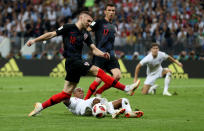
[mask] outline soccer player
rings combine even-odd
[[[46,33],[32,40],[30,40],[26,43],[28,47],[29,46],[39,41],[47,40],[59,35],[63,36],[64,50],[63,54],[66,59],[65,64],[66,74],[64,87],[63,91],[55,95],[54,95],[49,99],[41,104],[39,102],[35,104],[35,108],[34,109],[28,116],[34,116],[44,109],[45,109],[62,101],[65,100],[69,101],[69,100],[71,96],[72,92],[77,85],[80,79],[80,77],[89,74],[96,76],[100,78],[106,83],[113,86],[124,89],[126,91],[130,93],[132,93],[135,89],[137,85],[136,86],[137,82],[131,85],[126,86],[120,83],[108,75],[101,69],[96,66],[92,65],[87,62],[82,60],[82,52],[83,44],[85,43],[89,46],[93,53],[95,55],[109,59],[109,55],[108,53],[104,53],[97,48],[96,47],[93,43],[91,39],[90,35],[86,30],[93,20],[91,16],[88,12],[82,12],[79,14],[78,21],[74,24],[66,24],[62,26],[55,31]]]
[[[82,99],[84,98],[84,92],[82,88],[75,88],[73,92],[73,96],[75,97],[71,97],[69,102],[64,102],[64,103],[69,111],[70,111],[74,114],[78,115],[91,116],[92,114],[92,108],[95,104],[99,103],[104,104],[107,108],[107,112],[112,115],[112,117],[113,119],[118,117],[121,114],[125,113],[125,117],[130,118],[138,118],[144,115],[142,111],[132,111],[129,101],[125,98],[121,98],[117,100],[111,102],[107,102],[107,100],[103,98],[98,98],[94,97],[86,100]]]
[[[121,73],[118,61],[117,60],[115,57],[114,48],[114,44],[115,36],[117,32],[117,27],[115,23],[113,21],[115,14],[115,12],[116,8],[114,4],[106,4],[104,12],[105,16],[103,19],[99,19],[95,21],[94,20],[88,29],[89,31],[91,30],[95,32],[96,46],[98,48],[102,51],[104,52],[108,52],[110,55],[110,59],[105,59],[101,57],[95,56],[93,58],[93,64],[110,73],[114,79],[119,80],[121,77]],[[96,96],[100,97],[103,91],[104,91],[110,88],[111,86],[110,84],[106,83],[99,89],[96,92],[96,88],[100,85],[101,81],[101,79],[97,77],[90,86],[85,98],[85,100],[90,98],[93,93],[95,92]],[[116,87],[116,88],[124,91],[124,88],[120,88]],[[130,94],[128,95],[134,95],[132,94],[134,93]]]
[[[162,68],[161,64],[164,60],[168,59],[173,62],[177,64],[177,65],[181,67],[184,66],[180,62],[176,60],[172,57],[163,52],[159,51],[159,46],[157,43],[153,43],[151,46],[151,52],[139,62],[140,63],[136,66],[135,73],[134,81],[137,81],[138,78],[138,74],[140,70],[141,66],[146,65],[147,65],[147,76],[142,89],[142,94],[148,94],[153,93],[153,95],[155,91],[158,86],[159,85],[154,85],[154,82],[159,78],[166,75],[164,82],[165,84],[163,92],[163,95],[170,96],[172,95],[168,91],[171,75],[171,70],[167,68]]]

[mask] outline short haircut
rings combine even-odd
[[[79,87],[75,88],[73,91],[73,93],[76,93],[77,90],[79,90],[83,91],[83,89]]]
[[[88,16],[92,17],[92,14],[88,11],[81,11],[79,15],[79,16],[83,14],[90,15]]]
[[[159,44],[156,43],[152,43],[151,45],[151,49],[152,48],[156,46],[159,48]]]
[[[107,3],[104,9],[105,11],[109,5],[111,7],[115,7],[117,6],[113,3]]]

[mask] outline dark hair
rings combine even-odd
[[[110,3],[106,4],[106,5],[104,9],[105,11],[109,5],[111,7],[115,7],[117,6],[113,3]]]
[[[151,45],[151,49],[152,48],[156,46],[159,47],[159,44],[155,43],[152,43]]]
[[[89,15],[89,16],[93,17],[91,13],[88,11],[81,11],[79,15],[79,16],[83,14]]]

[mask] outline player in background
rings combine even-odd
[[[136,82],[138,78],[138,76],[141,66],[147,65],[147,76],[142,89],[142,94],[148,94],[153,93],[154,95],[154,92],[158,86],[159,85],[155,85],[154,83],[157,79],[166,75],[164,82],[165,87],[164,85],[163,95],[170,96],[171,96],[171,93],[168,92],[169,85],[171,77],[171,70],[167,68],[162,68],[161,63],[165,60],[167,59],[175,63],[182,68],[183,64],[176,60],[172,57],[163,52],[159,51],[159,46],[157,43],[153,43],[151,47],[151,52],[141,60],[137,66],[136,65],[134,81]]]
[[[118,61],[117,60],[115,57],[114,48],[114,44],[115,36],[117,32],[117,26],[113,21],[115,14],[116,8],[114,4],[107,4],[105,7],[104,12],[105,16],[103,19],[99,19],[95,21],[94,20],[88,29],[90,31],[91,31],[95,32],[95,36],[96,46],[98,48],[102,51],[104,52],[108,52],[110,55],[110,59],[106,59],[96,56],[93,57],[93,64],[110,73],[114,79],[119,80],[121,77],[121,73]],[[96,78],[91,84],[87,93],[85,97],[85,100],[90,98],[93,93],[95,93],[97,97],[100,97],[103,91],[104,91],[110,88],[111,86],[110,84],[106,83],[100,88],[96,91],[97,87],[100,85],[101,81],[101,79],[97,77]],[[116,86],[116,88],[124,91],[124,89],[122,88],[117,88]],[[137,83],[138,83],[139,86],[139,80]],[[132,95],[134,94],[130,94],[128,95]]]
[[[131,85],[127,86],[124,85],[120,83],[111,77],[107,75],[104,71],[96,66],[92,65],[87,62],[82,60],[82,52],[83,44],[85,43],[89,46],[92,51],[93,54],[104,58],[109,59],[109,53],[104,53],[97,48],[96,47],[93,43],[91,39],[90,35],[86,30],[93,20],[91,16],[88,12],[82,12],[79,14],[78,21],[74,24],[66,24],[62,26],[55,31],[46,33],[32,40],[30,40],[25,44],[28,46],[32,46],[30,45],[34,44],[39,41],[47,40],[60,35],[63,37],[64,50],[63,54],[66,60],[65,63],[66,74],[64,87],[63,91],[59,93],[54,95],[49,99],[41,104],[42,103],[36,102],[34,110],[27,116],[34,116],[44,109],[51,106],[61,102],[61,101],[65,100],[69,101],[70,98],[73,90],[74,90],[77,85],[79,81],[81,76],[84,76],[88,74],[101,78],[104,82],[109,84],[110,85],[115,86],[119,88],[122,88],[128,92],[133,92],[136,87],[135,83]]]
[[[64,102],[64,103],[69,111],[71,111],[73,114],[87,116],[91,116],[92,114],[92,108],[95,104],[99,103],[104,104],[107,108],[107,112],[112,115],[112,117],[113,119],[118,117],[121,114],[125,113],[125,117],[130,118],[138,118],[144,115],[142,111],[132,111],[129,101],[125,98],[121,98],[117,100],[111,101],[113,102],[109,102],[104,98],[98,98],[94,97],[86,100],[82,99],[84,98],[84,92],[82,88],[75,88],[73,92],[73,97],[71,97],[69,102]]]

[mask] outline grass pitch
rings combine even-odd
[[[27,117],[28,113],[33,109],[33,104],[36,102],[42,102],[46,100],[51,96],[61,91],[63,87],[64,82],[63,78],[35,77],[24,77],[22,78],[0,78],[0,131],[11,131],[9,130],[18,131],[63,131],[116,131],[134,131],[138,130],[143,131],[166,131],[171,130],[184,131],[195,131],[204,130],[204,112],[204,79],[174,80],[171,81],[169,92],[176,94],[171,97],[163,96],[162,95],[164,79],[159,79],[157,82],[160,86],[157,91],[157,95],[141,95],[141,87],[143,84],[144,79],[142,79],[140,87],[136,92],[134,96],[128,96],[123,92],[112,88],[104,92],[103,96],[110,100],[112,100],[124,97],[128,98],[133,109],[138,108],[144,112],[144,116],[138,119],[132,118],[128,119],[123,116],[119,117],[119,119],[113,119],[109,116],[99,119],[92,117],[77,116],[70,113],[63,104],[58,104],[43,111],[42,111],[40,115],[36,117]],[[93,77],[83,77],[78,86],[83,88],[86,92],[89,86],[94,79]],[[121,83],[128,84],[132,83],[133,79],[121,79]]]

